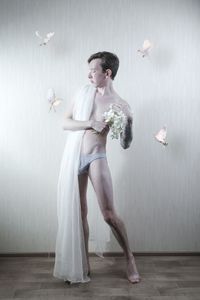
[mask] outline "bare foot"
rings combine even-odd
[[[141,278],[138,272],[135,262],[134,256],[131,256],[129,260],[127,262],[127,276],[128,280],[132,283],[139,283],[141,280]]]

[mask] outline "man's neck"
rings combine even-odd
[[[113,87],[112,80],[111,80],[107,82],[106,81],[106,85],[102,87],[97,87],[97,91],[100,95],[105,96],[109,96],[114,94],[115,92]]]

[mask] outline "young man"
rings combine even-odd
[[[78,169],[78,181],[80,200],[81,215],[84,238],[85,246],[84,244],[87,261],[87,275],[90,275],[90,270],[88,250],[89,228],[87,218],[87,190],[88,178],[90,179],[97,197],[101,212],[105,221],[110,227],[114,235],[118,241],[124,252],[127,264],[126,272],[128,280],[132,283],[137,283],[141,279],[138,273],[134,257],[130,248],[125,227],[123,222],[116,213],[113,200],[113,189],[111,176],[106,157],[106,142],[109,129],[108,125],[104,122],[103,113],[109,109],[109,105],[115,103],[125,113],[127,122],[124,130],[120,135],[120,144],[125,149],[129,147],[132,140],[132,116],[130,107],[126,101],[122,100],[113,87],[113,81],[117,73],[119,65],[119,58],[114,54],[106,51],[93,54],[88,60],[89,68],[89,72],[88,77],[92,86],[95,90],[91,113],[88,120],[73,119],[73,114],[76,104],[72,103],[71,107],[66,111],[63,129],[75,132],[82,131],[80,151],[80,157]]]

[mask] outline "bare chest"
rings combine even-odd
[[[101,121],[103,121],[104,117],[103,118],[103,113],[109,110],[109,108],[110,104],[119,102],[117,101],[119,100],[115,97],[106,97],[100,96],[102,97],[96,96],[94,100],[93,108],[90,119]]]

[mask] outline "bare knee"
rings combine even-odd
[[[103,212],[103,215],[105,222],[109,224],[110,225],[114,225],[116,222],[117,218],[115,213],[111,210],[107,210]]]

